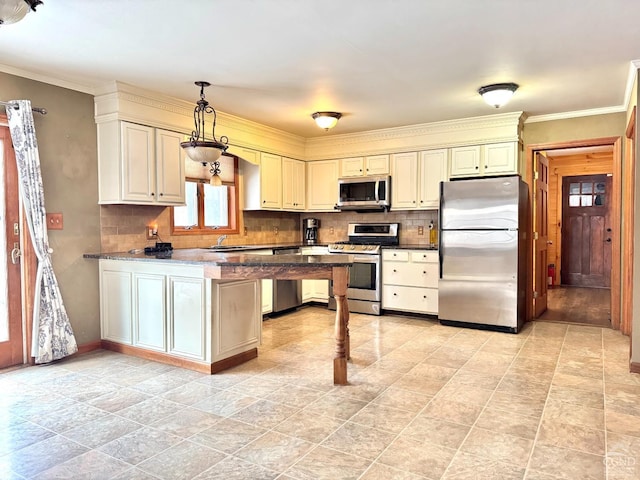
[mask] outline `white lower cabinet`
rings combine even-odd
[[[134,345],[155,350],[166,351],[166,345],[166,277],[162,274],[152,274],[134,273],[133,277],[134,281],[133,295],[134,315],[133,321],[134,329]]]
[[[204,278],[203,266],[185,265],[171,265],[166,262],[130,261],[100,259],[101,339],[192,360],[211,363],[257,347],[260,341],[262,317],[260,313],[260,280],[216,281]]]
[[[328,303],[329,280],[319,279],[302,279],[302,303],[315,302]],[[328,247],[324,246],[309,246],[307,247],[301,247],[301,255],[328,255]]]
[[[132,308],[132,276],[131,272],[110,268],[101,262],[100,265],[100,273],[101,307],[100,311],[101,321],[101,338],[123,344],[132,344],[133,339]]]
[[[218,282],[213,282],[213,305],[212,360],[217,361],[243,352],[259,344],[261,336],[261,322],[256,322],[255,318],[261,318],[260,305],[260,286],[258,282],[253,280]]]
[[[438,279],[439,275],[438,258],[438,253],[434,251],[418,250],[384,249],[382,253],[382,308],[387,309],[437,315],[438,311]]]
[[[206,306],[207,298],[205,291],[208,281],[201,279],[171,275],[167,277],[168,297],[168,340],[167,351],[175,355],[191,357],[197,359],[206,358],[206,348],[207,316],[205,312],[211,310]]]

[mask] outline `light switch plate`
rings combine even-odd
[[[46,218],[47,226],[48,230],[63,230],[63,213],[47,213]]]

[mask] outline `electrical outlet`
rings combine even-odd
[[[276,227],[274,227],[274,234],[277,236],[279,233],[279,229],[276,225]]]
[[[151,240],[157,238],[158,232],[158,228],[156,224],[147,226],[147,239]]]
[[[418,235],[420,236],[424,235],[424,227],[422,226],[418,226]]]
[[[330,227],[330,228],[329,230],[331,235],[334,235],[334,227]]]
[[[246,226],[244,228],[244,236],[247,236],[248,232],[248,230]]]

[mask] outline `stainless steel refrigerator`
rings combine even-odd
[[[525,321],[526,249],[526,225],[528,198],[528,187],[518,176],[507,176],[442,182],[440,187],[439,236],[440,276],[438,290],[438,317],[442,324],[487,328],[517,333]]]

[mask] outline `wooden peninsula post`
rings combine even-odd
[[[336,302],[336,312],[335,329],[336,349],[334,361],[334,384],[343,385],[347,385],[347,361],[350,356],[350,343],[348,327],[349,316],[348,305],[346,297],[348,282],[348,268],[344,267],[333,267],[333,291]]]

